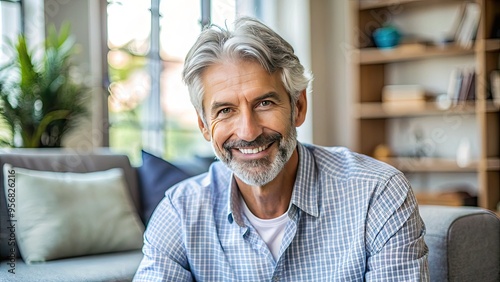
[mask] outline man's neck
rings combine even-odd
[[[242,196],[251,212],[256,216],[262,219],[269,219],[278,217],[287,211],[289,206],[294,186],[299,159],[297,149],[295,150],[283,169],[277,176],[275,179],[263,186],[252,186],[245,183],[236,177],[235,178]]]

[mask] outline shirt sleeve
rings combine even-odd
[[[381,186],[374,198],[368,211],[366,228],[367,236],[366,240],[367,258],[367,270],[365,274],[366,281],[429,281],[428,260],[428,249],[424,241],[425,226],[419,214],[417,203],[408,181],[401,173],[390,178],[388,182]]]
[[[172,281],[194,281],[190,271],[183,242],[183,238],[180,218],[178,214],[175,210],[169,198],[164,198],[149,221],[148,226],[144,235],[143,258],[133,280],[137,282]]]

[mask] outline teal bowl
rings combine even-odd
[[[392,48],[398,45],[400,40],[401,36],[398,30],[394,27],[383,27],[376,29],[373,33],[373,38],[375,45],[379,48]]]

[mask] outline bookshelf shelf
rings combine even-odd
[[[376,48],[364,48],[360,50],[360,64],[368,64],[391,63],[401,61],[406,61],[424,59],[441,56],[449,56],[470,55],[474,54],[474,48],[463,48],[457,45],[437,46],[430,46],[423,44],[408,44],[407,46],[403,45],[390,49],[383,50]]]
[[[500,12],[500,0],[349,0],[350,14],[353,31],[350,46],[354,46],[350,53],[353,115],[355,128],[354,151],[373,156],[381,152],[379,148],[385,148],[397,157],[383,159],[388,163],[405,172],[422,174],[428,180],[425,191],[439,191],[445,173],[454,173],[449,182],[462,182],[476,181],[477,205],[495,211],[500,201],[500,103],[495,104],[489,97],[491,88],[490,77],[491,72],[500,68],[500,39],[491,38],[494,20]],[[387,100],[385,94],[389,85],[403,86],[416,85],[430,90],[432,96],[444,93],[455,93],[459,102],[448,105],[424,98],[420,99],[397,96],[403,103]],[[381,49],[374,47],[371,32],[387,22],[398,27],[408,38],[395,48]],[[398,157],[415,150],[408,137],[416,137],[414,129],[420,126],[426,139],[432,139],[432,130],[437,128],[439,133],[446,132],[446,141],[432,142],[433,151],[424,158]],[[462,19],[463,26],[470,27],[478,24],[477,33],[458,32],[454,38],[458,42],[440,45],[428,44],[429,40],[410,43],[415,38],[441,38],[443,31],[450,32],[445,26],[453,26],[456,19]],[[461,145],[458,141],[467,138],[473,138],[471,149],[477,158],[465,167],[458,166],[454,155]],[[423,196],[429,203],[440,197],[439,194]],[[453,121],[459,121],[459,126],[452,128]],[[450,156],[449,160],[432,156]],[[460,74],[457,80],[453,80],[455,72]],[[467,40],[475,37],[475,42],[471,44]],[[459,203],[460,199],[451,199],[450,202]],[[460,15],[460,10],[466,14]],[[473,16],[468,18],[463,15]]]
[[[388,158],[378,159],[389,164],[395,167],[403,172],[448,172],[455,173],[472,172],[476,172],[478,165],[478,161],[473,161],[465,167],[458,166],[456,160],[452,159],[430,158],[427,157],[423,158],[399,157],[395,158]]]
[[[415,194],[418,203],[422,205],[437,205],[458,206],[469,205],[473,204],[476,200],[472,197],[463,193],[454,192],[450,193],[430,193],[420,192]]]
[[[372,102],[370,103],[363,103],[357,104],[356,117],[362,119],[394,118],[403,117],[412,117],[436,115],[441,115],[445,114],[448,115],[459,114],[463,115],[468,114],[474,114],[476,111],[476,106],[474,102],[468,102],[447,108],[446,109],[440,108],[438,104],[434,102],[429,102],[411,106],[406,105],[402,106],[388,104],[381,102]],[[494,111],[495,109],[491,103],[490,110]]]

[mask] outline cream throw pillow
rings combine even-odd
[[[4,168],[4,187],[6,194],[9,187],[7,182],[8,176],[13,176],[15,180],[15,198],[16,240],[23,259],[26,263],[39,262],[61,258],[129,250],[142,248],[142,235],[144,231],[144,227],[132,202],[125,182],[122,169],[117,168],[99,172],[81,173],[38,171],[14,167],[5,163]]]

